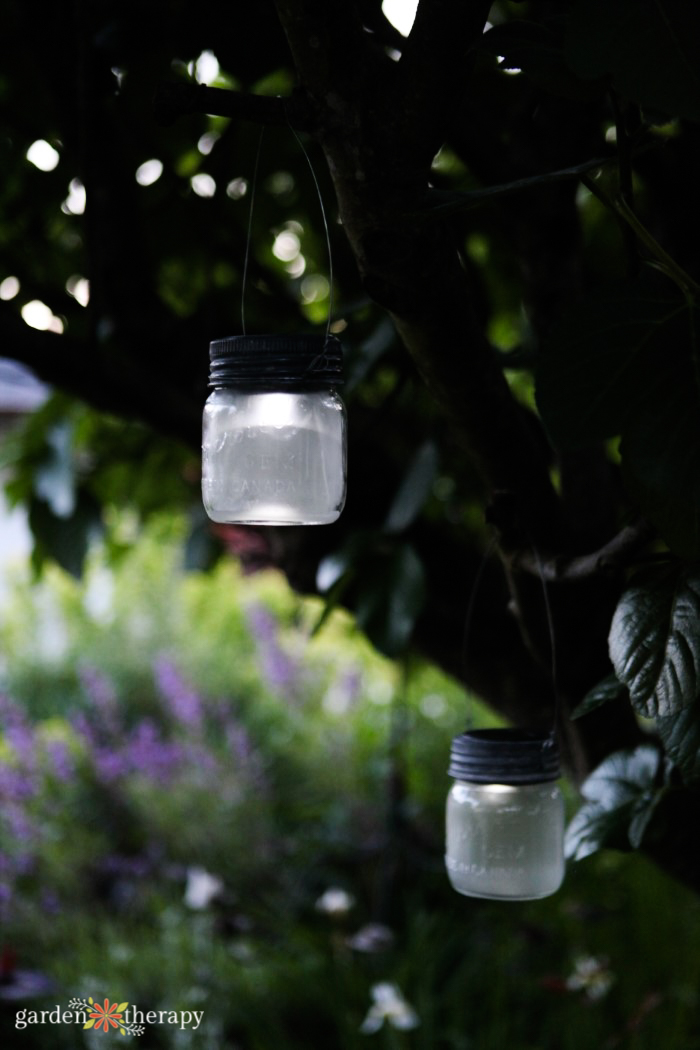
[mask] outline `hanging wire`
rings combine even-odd
[[[465,618],[462,648],[462,663],[466,674],[468,645],[471,633],[471,629],[477,596],[486,567],[496,545],[496,539],[492,536],[480,560],[471,590]],[[467,723],[471,722],[471,715],[468,714]]]
[[[332,320],[334,297],[334,277],[332,251],[328,221],[319,183],[312,163],[308,153],[300,137],[287,117],[287,123],[299,146],[307,162],[314,184],[318,198],[323,222],[327,248],[329,272],[329,304],[325,338],[327,342],[329,337]],[[259,164],[265,128],[263,125],[260,132],[254,166],[249,213],[242,283],[241,300],[241,326],[243,335],[246,335],[245,316],[245,293],[252,235],[252,227],[255,197]]]
[[[542,564],[538,550],[533,544],[533,551],[543,592],[544,601],[549,635],[551,655],[551,675],[554,698],[554,713],[551,734],[554,736],[560,711],[560,698],[558,686],[557,657],[553,617],[547,584]]]
[[[309,167],[316,190],[319,202],[325,232],[329,267],[329,304],[326,331],[326,341],[329,337],[333,311],[334,289],[334,283],[333,264],[329,228],[327,218],[319,183],[309,155],[298,134],[287,117],[287,122],[290,129],[300,147]]]
[[[241,324],[242,334],[246,336],[245,313],[245,294],[251,243],[253,214],[259,164],[265,128],[264,124],[260,130],[253,172],[247,232],[241,292]]]
[[[557,657],[554,624],[548,588],[539,552],[533,544],[532,548],[542,588],[550,644],[551,660],[551,676],[554,698],[554,711],[551,736],[554,737],[559,717],[561,704],[558,685]],[[494,536],[490,541],[479,563],[472,587],[467,609],[463,634],[462,661],[466,671],[468,645],[476,602],[477,596],[487,564],[496,545],[496,540]]]

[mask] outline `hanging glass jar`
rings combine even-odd
[[[553,736],[510,729],[468,731],[452,741],[449,775],[455,780],[447,799],[447,834],[445,863],[450,882],[457,892],[474,897],[518,900],[535,899],[552,894],[559,888],[564,876],[564,803],[556,781],[560,774],[558,750]]]
[[[216,522],[276,525],[326,524],[337,520],[344,506],[346,491],[346,412],[335,388],[343,382],[342,349],[335,336],[245,335],[216,340],[210,344],[210,393],[203,413],[202,496],[207,515]]]

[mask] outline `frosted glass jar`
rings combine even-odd
[[[548,896],[560,888],[564,875],[564,803],[556,781],[559,774],[558,752],[553,737],[507,729],[475,731],[454,738],[449,773],[455,780],[447,799],[445,862],[449,880],[456,891],[469,896],[495,899],[526,900]]]
[[[342,382],[342,349],[334,336],[237,336],[210,343],[210,385],[214,388],[205,405],[203,417],[202,474],[203,503],[210,518],[217,522],[278,525],[325,524],[338,519],[344,505],[346,492],[346,412],[335,387]]]

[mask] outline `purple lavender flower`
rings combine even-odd
[[[146,856],[142,854],[131,856],[120,854],[109,854],[100,860],[100,871],[111,876],[136,879],[145,877],[151,873],[154,863]]]
[[[178,743],[164,740],[153,720],[143,719],[135,728],[127,744],[128,755],[131,771],[144,774],[161,783],[169,782],[182,761],[182,749]]]
[[[87,742],[91,746],[96,744],[98,735],[95,728],[85,713],[81,711],[71,713],[70,723],[75,732]]]
[[[245,775],[249,783],[259,792],[263,790],[268,786],[267,779],[261,754],[255,747],[246,728],[232,720],[225,728],[225,737],[230,755],[237,770]]]
[[[34,832],[34,828],[30,820],[22,807],[16,804],[12,804],[5,807],[4,812],[4,823],[10,834],[17,842],[27,842],[31,841]]]
[[[116,692],[113,684],[105,674],[98,669],[90,665],[84,665],[79,672],[79,677],[82,685],[91,703],[91,710],[98,717],[94,720],[99,722],[101,729],[108,734],[118,735],[121,729],[119,715],[119,709]]]
[[[4,735],[5,742],[9,744],[16,758],[25,769],[36,769],[36,744],[34,732],[30,726],[17,724],[6,729]]]
[[[28,725],[25,714],[21,707],[6,694],[0,692],[0,729],[5,730]]]
[[[5,922],[9,916],[11,901],[12,903],[12,886],[10,882],[2,879],[0,879],[0,918]]]
[[[51,739],[46,742],[45,747],[46,752],[54,773],[58,780],[64,783],[68,783],[72,780],[75,773],[75,762],[64,740],[57,739]]]
[[[20,765],[0,761],[0,798],[10,801],[18,802],[35,796],[38,789],[38,781],[33,771],[29,772]]]
[[[203,717],[202,702],[199,696],[180,674],[172,661],[167,656],[161,656],[154,662],[154,670],[156,683],[161,695],[166,701],[176,721],[190,730],[199,731],[202,725]]]
[[[297,677],[298,666],[279,645],[277,624],[273,616],[262,605],[256,604],[248,607],[246,613],[260,659],[262,674],[270,687],[281,692],[293,692]]]
[[[57,894],[51,890],[47,889],[44,889],[41,894],[41,906],[43,911],[50,915],[56,915],[60,913],[62,909],[60,900]]]
[[[93,754],[94,766],[98,779],[104,783],[109,784],[126,776],[130,771],[131,766],[128,753],[106,746],[95,748]]]

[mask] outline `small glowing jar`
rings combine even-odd
[[[346,491],[346,412],[335,388],[343,382],[342,349],[334,336],[300,336],[260,335],[223,338],[210,343],[210,385],[213,389],[206,402],[203,415],[202,473],[202,498],[207,514],[215,522],[276,525],[326,524],[338,519],[344,504]]]
[[[469,731],[453,739],[449,774],[455,781],[448,795],[446,821],[446,869],[453,888],[461,894],[482,898],[520,900],[541,898],[556,892],[564,878],[564,802],[556,782],[560,774],[558,751],[553,736],[508,729]]]

